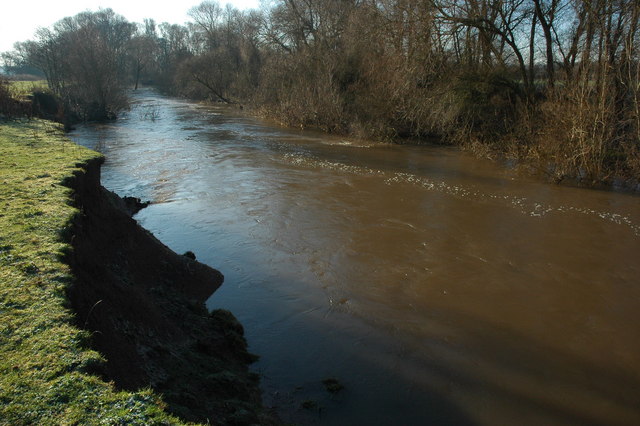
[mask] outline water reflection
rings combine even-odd
[[[263,357],[256,367],[264,375],[265,399],[280,406],[285,418],[302,424],[640,424],[640,310],[640,269],[637,259],[640,247],[640,205],[633,195],[551,186],[517,176],[488,162],[473,159],[452,149],[382,145],[282,129],[219,107],[202,107],[148,93],[138,95],[139,105],[116,124],[80,128],[72,137],[107,154],[102,180],[109,189],[156,202],[139,214],[138,220],[177,252],[190,251],[225,274],[227,283],[209,300],[209,306],[230,308],[245,325],[251,348]],[[326,377],[338,377],[347,389],[333,397],[324,391],[320,382]],[[322,409],[309,411],[299,407],[311,399]]]

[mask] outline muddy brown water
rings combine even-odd
[[[154,203],[136,216],[139,222],[177,252],[193,251],[200,260],[224,272],[226,284],[208,300],[208,307],[230,309],[244,325],[251,350],[262,357],[253,368],[262,375],[265,403],[276,406],[283,418],[291,423],[336,425],[511,424],[640,424],[640,196],[551,185],[516,174],[513,170],[445,148],[385,145],[281,128],[223,107],[202,106],[140,90],[132,109],[115,123],[79,127],[71,136],[79,143],[106,154],[102,184],[118,193],[150,200]],[[321,380],[335,377],[345,388],[334,395],[325,390]]]

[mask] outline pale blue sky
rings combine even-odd
[[[203,0],[189,0],[185,1],[165,0],[75,0],[67,1],[39,0],[35,1],[23,0],[5,0],[0,10],[0,52],[11,50],[15,42],[33,39],[37,27],[49,27],[59,20],[67,16],[72,16],[80,12],[88,10],[96,11],[100,8],[112,8],[115,12],[124,16],[131,22],[141,22],[146,18],[153,18],[158,23],[167,22],[181,24],[189,20],[187,12],[190,8],[199,4]],[[221,6],[229,3],[239,9],[256,8],[260,7],[260,0],[219,0]]]

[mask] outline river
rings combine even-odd
[[[208,307],[230,309],[244,325],[251,351],[261,356],[253,368],[262,375],[265,404],[276,406],[283,419],[298,424],[343,425],[461,425],[640,424],[640,196],[629,194],[551,185],[451,148],[381,144],[280,127],[223,106],[204,106],[142,90],[135,93],[133,108],[114,123],[81,126],[71,134],[72,140],[106,154],[102,184],[119,194],[139,197],[153,202],[135,218],[176,252],[193,251],[199,260],[221,270],[226,282],[207,302]],[[335,394],[325,391],[322,380],[335,377],[345,388]]]

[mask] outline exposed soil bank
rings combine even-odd
[[[248,353],[242,327],[228,311],[207,312],[203,301],[224,282],[221,273],[192,259],[174,253],[130,218],[131,210],[123,200],[100,186],[100,161],[93,161],[68,184],[75,190],[74,201],[80,212],[76,218],[71,239],[73,250],[67,257],[77,281],[69,290],[70,302],[77,315],[78,325],[92,332],[94,346],[108,361],[99,373],[122,389],[153,388],[167,402],[169,411],[186,420],[219,424],[273,424],[272,420],[262,410],[258,376],[249,372],[248,366],[256,357]]]

